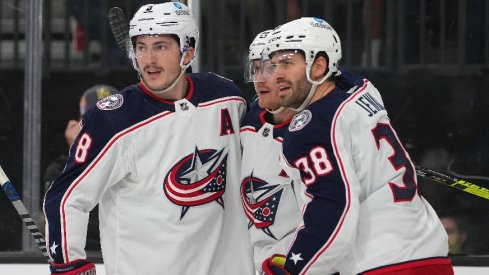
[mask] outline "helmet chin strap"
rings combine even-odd
[[[310,65],[307,65],[306,70],[306,75],[307,79],[312,85],[312,86],[306,98],[301,105],[297,108],[293,109],[294,111],[299,112],[305,109],[309,104],[312,99],[312,98],[316,92],[318,86],[326,81],[327,78],[332,74],[330,69],[328,72],[321,80],[317,81],[312,80],[309,73],[310,71]]]
[[[186,70],[182,68],[180,73],[178,77],[175,80],[170,86],[163,90],[153,91],[154,93],[158,94],[162,94],[167,92],[171,90],[175,87],[182,77],[185,71]]]
[[[299,112],[305,109],[309,104],[311,100],[314,95],[319,84],[316,82],[314,83],[313,83],[308,95],[301,105],[297,108],[293,108],[294,111]]]
[[[270,110],[272,109],[265,108],[269,113],[274,114],[274,115],[279,113],[283,111],[285,108],[282,106],[279,107],[279,108],[275,110]]]

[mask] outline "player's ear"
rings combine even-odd
[[[328,62],[324,56],[320,55],[319,56],[318,55],[313,63],[311,70],[311,78],[314,80],[319,80],[323,78],[326,74],[328,70]]]
[[[190,47],[186,50],[185,55],[185,56],[183,64],[187,64],[194,58],[195,54],[195,49],[192,47]]]

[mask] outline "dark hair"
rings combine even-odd
[[[287,51],[293,51],[302,55],[302,56],[305,60],[306,55],[303,49],[283,49],[283,50],[279,50],[274,52],[269,55],[270,58],[272,58],[272,56],[280,52]],[[313,62],[313,63],[320,57],[324,57],[328,64],[329,65],[329,57],[326,52],[322,51],[317,53]],[[337,75],[333,74],[327,79],[329,80],[333,80],[337,77],[335,76]],[[329,66],[328,67],[324,73],[323,75],[326,75],[329,71]]]
[[[174,34],[166,34],[168,35],[176,41],[179,47],[180,47],[180,40],[178,35]],[[194,37],[191,37],[188,42],[189,46],[190,47],[195,48],[195,45],[196,41]],[[137,36],[135,36],[131,38],[132,43],[134,50],[136,46],[136,40]]]

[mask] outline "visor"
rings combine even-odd
[[[275,73],[279,70],[282,71],[286,71],[299,66],[306,69],[306,64],[304,59],[304,55],[300,52],[295,50],[286,50],[284,51],[279,51],[272,54],[270,59],[264,60],[262,62],[262,67],[263,77],[268,79],[273,78]]]
[[[263,81],[263,69],[264,63],[262,60],[258,59],[253,59],[255,60],[249,60],[245,61],[244,74],[244,80],[246,83],[253,82],[258,82]]]

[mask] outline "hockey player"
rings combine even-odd
[[[247,106],[241,91],[232,81],[211,73],[186,74],[185,69],[190,66],[198,46],[198,29],[189,9],[178,1],[146,5],[139,9],[130,22],[130,56],[142,82],[123,89],[120,94],[110,96],[98,102],[97,107],[84,114],[82,128],[70,150],[70,157],[62,175],[56,179],[45,197],[44,208],[47,219],[47,243],[49,252],[55,263],[51,267],[52,274],[94,274],[95,266],[87,260],[84,249],[89,211],[99,204],[99,212],[102,254],[107,274],[239,274],[248,275],[254,272],[250,241],[239,193],[240,146],[239,137],[239,125]]]
[[[360,274],[454,274],[448,256],[447,235],[435,212],[429,204],[418,192],[416,174],[411,160],[391,125],[379,92],[367,79],[352,73],[337,70],[341,56],[340,38],[328,23],[318,18],[301,18],[280,26],[271,34],[266,47],[271,54],[271,70],[264,70],[277,79],[281,106],[297,109],[298,113],[293,118],[283,139],[282,166],[292,179],[301,179],[302,218],[303,222],[296,231],[293,242],[285,255],[272,257],[264,262],[263,269],[268,274],[330,274],[338,271],[341,275]]]
[[[270,60],[261,60],[261,54],[265,46],[267,35],[272,31],[268,30],[258,34],[249,47],[248,63],[245,67],[245,81],[249,82],[253,81],[257,97],[253,100],[241,126],[242,159],[241,178],[241,193],[244,210],[249,222],[248,226],[254,251],[255,268],[260,271],[262,262],[272,254],[281,253],[287,249],[295,230],[299,223],[300,215],[295,193],[294,183],[284,172],[280,166],[279,159],[283,134],[295,112],[293,110],[281,107],[278,95],[278,89],[275,79],[270,78],[264,79],[261,68]]]

